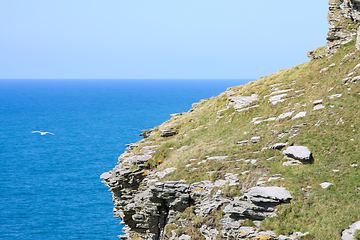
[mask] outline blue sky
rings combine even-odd
[[[300,1],[278,0],[262,0],[254,1],[232,0],[99,0],[13,0],[9,1],[3,0],[0,3],[0,79],[152,79],[239,79],[250,78],[255,79],[307,61],[306,52],[324,45],[328,26],[326,18],[328,0],[306,0]]]

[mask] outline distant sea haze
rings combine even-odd
[[[117,158],[125,149],[125,144],[141,140],[140,134],[142,129],[152,128],[169,119],[171,113],[188,111],[194,102],[220,94],[228,87],[245,84],[251,80],[0,80],[0,159],[1,163],[0,174],[0,239],[116,239],[121,232],[120,219],[114,218],[112,212],[113,205],[111,193],[101,182],[99,177],[103,172],[111,170],[117,163]],[[54,134],[42,134],[32,131],[50,132]]]

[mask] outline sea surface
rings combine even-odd
[[[117,235],[122,233],[119,219],[113,217],[112,212],[113,205],[111,192],[101,182],[99,177],[103,172],[111,170],[117,163],[117,158],[125,149],[124,145],[141,140],[140,134],[142,129],[152,128],[171,118],[169,114],[188,111],[193,103],[205,98],[216,96],[231,86],[246,84],[249,80],[0,80],[0,239],[118,239]],[[30,133],[34,131],[48,131],[56,135],[49,134]]]

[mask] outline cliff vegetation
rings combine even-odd
[[[188,112],[172,114],[170,120],[155,128],[143,131],[143,141],[129,145],[127,150],[119,158],[119,164],[112,170],[102,175],[103,182],[111,188],[115,204],[114,215],[121,218],[125,225],[123,239],[358,239],[360,223],[360,181],[359,157],[360,125],[359,105],[360,93],[360,53],[357,49],[357,20],[343,13],[351,10],[354,16],[357,1],[330,1],[330,17],[336,15],[338,22],[330,18],[331,27],[329,35],[337,37],[328,39],[328,46],[310,52],[311,61],[240,86],[231,87],[218,96],[194,103]],[[351,32],[352,39],[331,33],[335,27]],[[338,15],[342,13],[348,24]]]

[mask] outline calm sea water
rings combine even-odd
[[[215,96],[226,90],[227,87],[244,84],[250,80],[199,80],[195,81],[185,80],[87,80],[0,80],[0,239],[116,239],[121,232],[120,220],[112,216],[113,205],[111,193],[101,182],[99,178],[100,174],[111,169],[116,165],[118,156],[125,150],[124,144],[139,141],[141,130],[154,127],[169,119],[169,114],[188,111],[192,103],[204,98]],[[41,135],[31,131],[49,131],[56,135]]]

